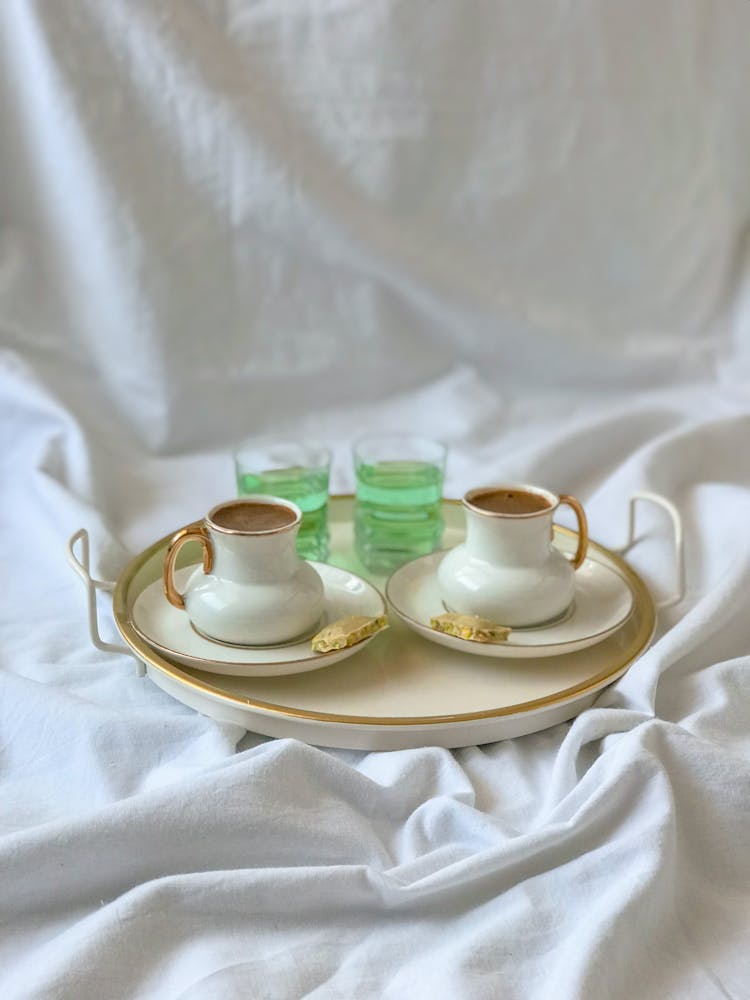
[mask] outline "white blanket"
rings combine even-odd
[[[738,1],[502,3],[194,0],[6,0],[0,7],[0,549],[3,569],[0,614],[0,992],[2,998],[514,998],[750,997],[750,359],[749,242],[750,5]],[[235,491],[229,452],[236,440],[271,429],[326,438],[336,451],[332,490],[351,489],[350,441],[367,428],[413,429],[444,439],[451,447],[446,494],[492,480],[527,480],[576,494],[587,504],[594,539],[613,546],[625,541],[626,496],[634,489],[658,490],[679,505],[686,523],[688,594],[661,617],[654,646],[577,720],[525,738],[475,748],[362,754],[265,739],[202,717],[135,675],[131,658],[97,652],[88,641],[82,589],[64,560],[66,538],[81,525],[90,530],[97,576],[115,576],[129,556]],[[674,585],[663,520],[655,515],[632,561],[658,594]],[[106,638],[115,632],[103,601]]]

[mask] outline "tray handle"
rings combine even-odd
[[[685,595],[686,585],[682,518],[677,508],[670,500],[659,494],[648,491],[638,491],[631,494],[629,501],[628,541],[625,545],[613,551],[624,555],[635,543],[636,506],[639,501],[653,504],[660,507],[669,514],[672,524],[674,562],[676,583],[674,592],[670,596],[655,602],[655,607],[660,610],[670,607],[680,602]]]
[[[67,545],[68,560],[73,569],[83,582],[87,591],[87,604],[89,631],[92,643],[98,649],[105,652],[120,653],[136,656],[128,646],[106,642],[101,638],[99,630],[96,591],[100,590],[111,593],[115,586],[115,582],[99,580],[90,575],[90,553],[89,536],[87,530],[82,528],[72,535]],[[137,666],[136,671],[139,677],[145,675],[145,667],[141,660],[136,658]],[[80,541],[80,560],[76,553],[76,545]]]

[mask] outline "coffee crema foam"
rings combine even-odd
[[[213,523],[220,528],[236,531],[249,532],[260,532],[271,531],[291,526],[296,521],[296,516],[293,510],[285,506],[257,501],[246,501],[231,504],[221,508],[212,517]]]
[[[550,510],[553,506],[548,499],[536,493],[519,489],[488,489],[472,496],[469,502],[473,506],[485,512],[509,515],[522,515],[538,513],[546,510]]]

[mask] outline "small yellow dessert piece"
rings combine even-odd
[[[430,624],[433,629],[452,636],[466,640],[485,643],[501,642],[507,639],[511,629],[475,615],[465,615],[453,613],[446,613],[431,618]]]
[[[373,635],[378,631],[388,626],[385,616],[371,617],[353,615],[338,620],[324,627],[311,640],[312,651],[321,653],[344,649],[354,645]]]

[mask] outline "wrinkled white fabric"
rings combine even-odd
[[[516,998],[750,998],[750,301],[749,297],[750,5],[742,2],[514,3],[192,0],[6,0],[0,7],[0,566],[0,992],[4,1000],[35,998]],[[685,517],[688,588],[684,602],[662,613],[654,646],[577,720],[525,738],[452,752],[434,748],[369,755],[262,738],[199,716],[135,674],[131,658],[97,652],[88,641],[82,589],[64,560],[65,540],[81,525],[90,530],[96,575],[113,578],[133,553],[234,492],[229,449],[239,438],[273,429],[325,438],[335,450],[333,491],[351,489],[350,442],[365,429],[413,429],[442,438],[451,446],[446,493],[491,480],[523,479],[577,494],[587,505],[593,538],[613,546],[625,541],[627,497],[635,489],[657,490],[675,501]],[[664,516],[644,513],[632,562],[660,595],[675,585]],[[99,607],[106,639],[115,636],[105,598]]]

